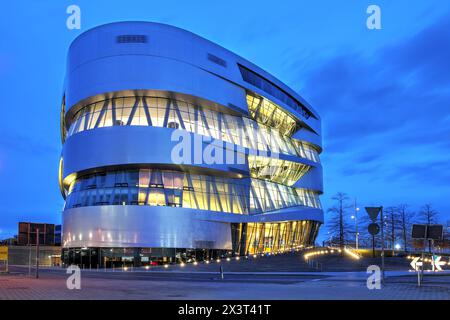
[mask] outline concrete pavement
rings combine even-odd
[[[420,288],[416,287],[415,275],[407,272],[388,273],[386,284],[381,290],[369,290],[366,286],[366,275],[362,272],[293,273],[285,272],[271,273],[227,272],[223,281],[215,272],[153,271],[142,270],[133,272],[127,271],[81,271],[81,290],[69,290],[66,286],[67,275],[63,269],[41,269],[40,279],[27,278],[28,268],[12,266],[10,275],[0,275],[0,299],[104,299],[191,299],[195,300],[218,299],[296,299],[309,300],[313,299],[388,300],[396,300],[411,299],[415,300],[436,299],[450,300],[450,275],[443,273],[439,275],[426,275],[424,286]]]

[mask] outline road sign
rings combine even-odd
[[[441,257],[442,256],[433,256],[432,261],[432,270],[435,271],[442,271],[441,265],[446,265],[446,262],[444,261],[440,261]]]
[[[428,225],[427,228],[427,238],[429,239],[438,240],[438,241],[443,239],[443,225],[433,224],[435,225]]]
[[[415,239],[426,239],[427,235],[427,225],[423,224],[413,224],[412,229],[412,238]]]
[[[374,236],[375,235],[377,235],[380,231],[380,226],[376,223],[371,223],[370,225],[369,223],[368,229],[369,233]]]
[[[377,220],[377,219],[379,212],[380,214],[381,208],[382,207],[365,207],[365,209],[369,216],[373,223],[374,222]]]
[[[443,236],[443,225],[433,224],[435,225],[419,224],[413,224],[412,229],[412,238],[415,239],[421,239],[438,240],[442,240]]]
[[[0,246],[0,261],[7,261],[8,259],[8,246]]]
[[[420,271],[421,266],[422,268],[423,262],[419,261],[420,259],[420,257],[415,257],[411,262],[410,264],[412,268],[416,271]]]

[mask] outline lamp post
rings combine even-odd
[[[357,208],[356,199],[355,197],[354,206],[354,215],[351,216],[351,218],[355,220],[355,238],[356,250],[358,250],[359,246],[359,240],[358,223],[358,212],[360,209],[358,206]]]

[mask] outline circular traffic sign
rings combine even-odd
[[[380,226],[376,223],[370,223],[368,227],[368,230],[371,235],[377,235],[380,231]]]

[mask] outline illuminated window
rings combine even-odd
[[[141,170],[111,171],[79,177],[73,181],[69,188],[66,204],[66,208],[85,206],[108,205],[137,205],[164,206],[179,206],[197,209],[240,214],[255,214],[295,206],[320,207],[318,195],[309,190],[292,188],[285,185],[257,179],[245,178],[239,179],[190,174],[177,171],[142,169]]]
[[[68,136],[87,130],[112,126],[150,126],[176,128],[199,134],[242,146],[248,148],[264,152],[269,151],[303,157],[315,162],[319,162],[318,153],[311,146],[288,137],[297,127],[295,120],[290,115],[268,100],[247,95],[251,115],[255,120],[240,116],[234,116],[181,101],[157,97],[120,97],[93,103],[84,107],[75,114],[71,122],[68,132]]]
[[[310,166],[304,164],[273,158],[249,155],[248,160],[251,176],[260,179],[264,179],[283,184],[290,186],[296,182],[309,170]]]
[[[294,98],[288,93],[279,87],[263,77],[251,70],[239,64],[238,64],[243,80],[249,83],[271,95],[276,98],[282,101],[303,115],[307,120],[313,114],[304,107]]]
[[[247,93],[247,97],[246,97],[249,110],[251,117],[256,120],[256,121],[273,128],[277,129],[282,135],[291,136],[298,128],[297,122],[294,117],[289,114],[280,107],[272,102],[262,97]]]

